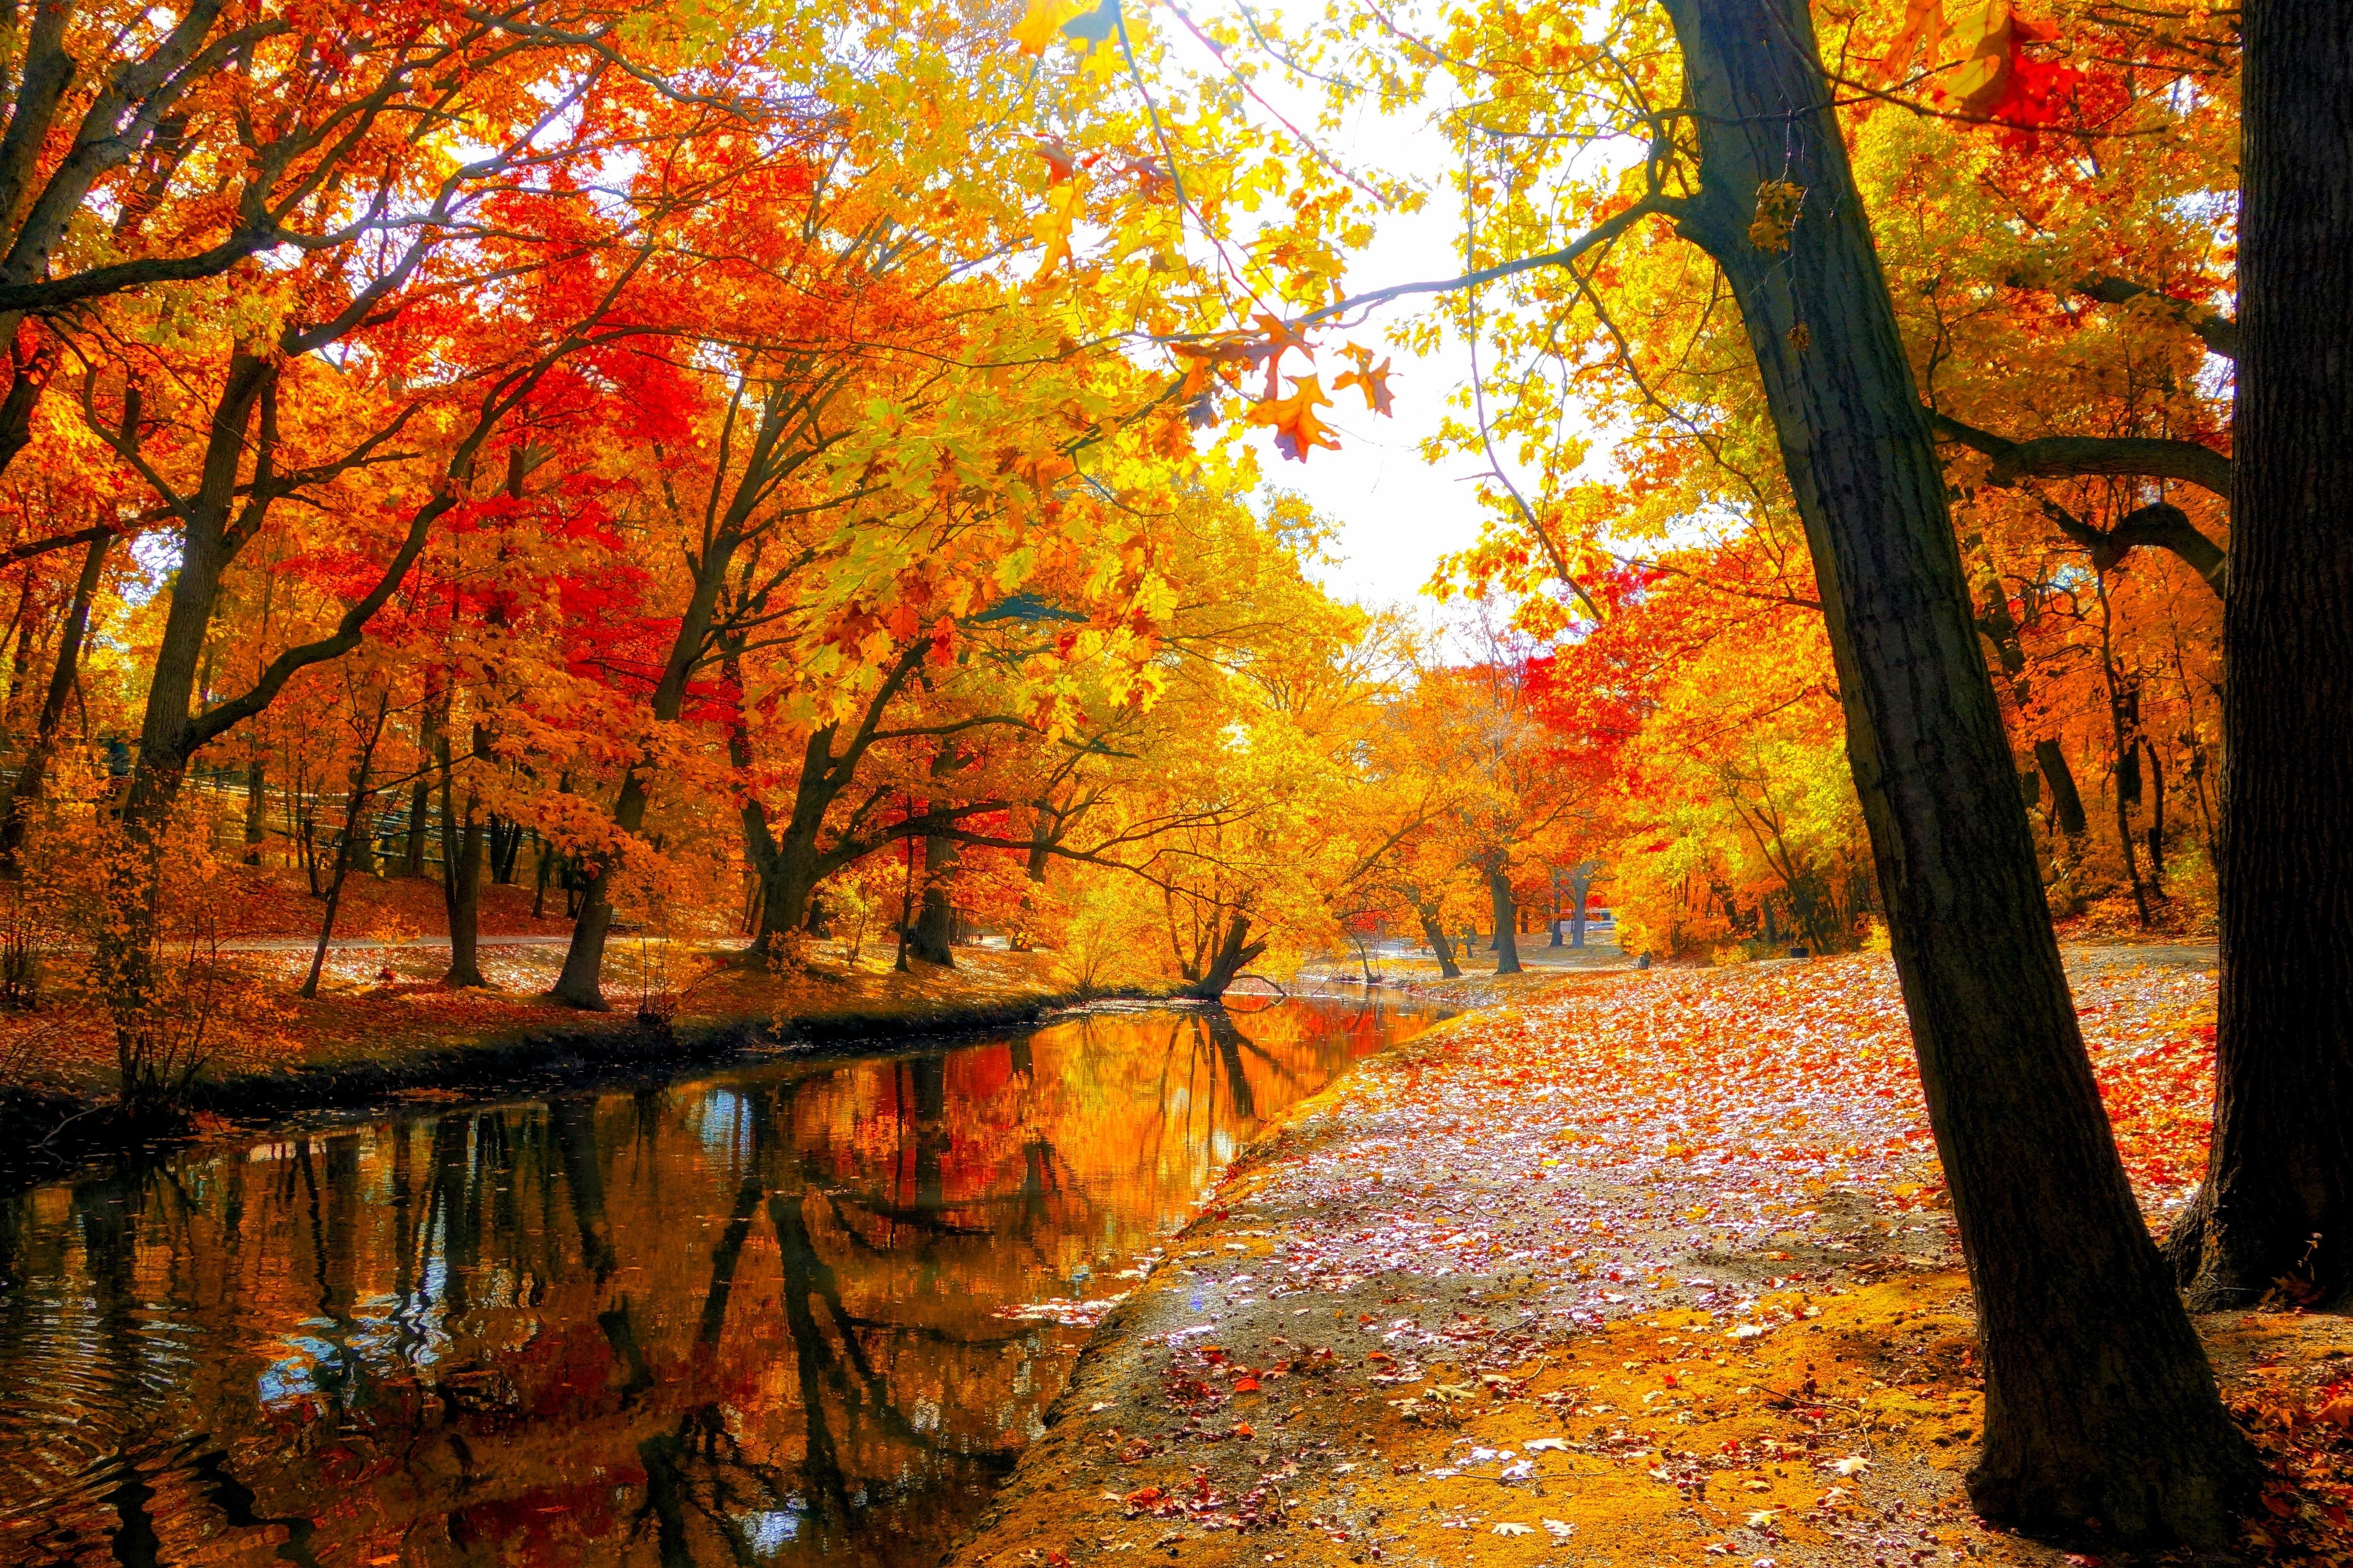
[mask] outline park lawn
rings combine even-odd
[[[1983,1420],[1972,1304],[1951,1232],[1891,962],[1865,957],[1546,979],[1363,1065],[1238,1162],[1148,1279],[1106,1316],[1072,1384],[987,1519],[953,1560],[964,1568],[1133,1561],[1539,1565],[2100,1562],[2096,1541],[2067,1552],[1985,1527],[1961,1489]],[[2353,1319],[2273,1306],[2200,1320],[2225,1391],[2275,1466],[2232,1562],[2353,1562]],[[2111,948],[2070,954],[2085,1033],[2127,1167],[2153,1225],[2179,1205],[2200,1168],[2211,1075],[2211,968]]]

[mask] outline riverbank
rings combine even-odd
[[[725,948],[617,942],[609,1012],[582,1012],[547,999],[562,949],[485,949],[482,966],[494,989],[452,991],[438,983],[447,953],[405,947],[337,949],[318,998],[293,995],[310,955],[265,951],[225,956],[211,1001],[209,1056],[187,1095],[199,1130],[223,1131],[306,1112],[469,1092],[528,1091],[625,1073],[712,1064],[743,1056],[938,1038],[1024,1023],[1092,999],[1050,955],[958,948],[955,968],[891,969],[889,950],[850,958],[836,945],[819,945],[806,969],[786,972],[740,965]],[[0,1018],[0,1192],[123,1150],[122,1134],[106,1119],[113,1089],[111,1040],[100,1010],[69,995],[37,1012]]]
[[[1151,1277],[1103,1319],[1068,1389],[981,1526],[947,1560],[960,1568],[1150,1560],[1201,1564],[1912,1564],[1964,1560],[2040,1565],[2098,1562],[1982,1527],[1961,1494],[1982,1415],[1972,1310],[1935,1162],[1891,963],[1865,957],[1520,980],[1508,1001],[1435,1027],[1315,1097],[1237,1161]],[[2069,953],[2087,1038],[2134,1183],[2158,1224],[2197,1177],[2211,1087],[2213,977],[2209,951],[2107,948]],[[2353,1439],[2331,1423],[2353,1414],[2353,1319],[2262,1310],[2205,1319],[2200,1327],[2231,1399],[2281,1462],[2237,1562],[2346,1560]]]

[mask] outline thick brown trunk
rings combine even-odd
[[[586,869],[590,873],[564,965],[552,994],[556,1000],[585,1010],[604,1011],[608,1006],[601,992],[601,966],[613,916],[610,885],[624,863],[622,853],[594,856]],[[682,710],[688,682],[702,654],[735,540],[731,537],[704,556],[691,600],[681,620],[650,705],[653,722],[663,725],[675,723]],[[643,826],[650,797],[644,767],[637,766],[625,774],[615,807],[614,823],[625,846]]]
[[[2017,712],[2025,715],[2031,694],[2031,683],[2026,673],[2028,663],[2016,619],[2011,613],[2004,588],[1998,577],[1989,577],[1984,586],[1985,606],[1978,629],[1993,646]],[[2080,838],[2088,828],[2079,789],[2063,750],[2055,739],[2042,738],[2031,743],[2038,768],[2052,797],[2049,821],[2069,839]]]
[[[1599,863],[1581,863],[1568,873],[1567,882],[1572,899],[1569,919],[1571,930],[1570,948],[1582,950],[1587,945],[1587,908],[1593,881],[1602,868]]]
[[[926,837],[924,843],[921,906],[910,936],[909,951],[912,957],[934,965],[953,966],[953,874],[959,859],[958,847],[954,841],[939,837]]]
[[[2221,956],[2215,1119],[2205,1184],[2173,1244],[2195,1304],[2211,1308],[2249,1302],[2284,1277],[2336,1291],[2353,1284],[2353,523],[2346,516],[2353,464],[2353,260],[2344,238],[2353,228],[2353,6],[2343,0],[2257,0],[2246,10],[2239,317],[2244,344],[2237,377],[2232,565],[2223,620],[2227,662],[2218,865]]]
[[[75,692],[80,653],[85,642],[91,609],[112,538],[103,535],[89,546],[59,637],[56,663],[36,721],[34,742],[0,811],[0,869],[9,875],[16,875],[29,808],[45,797],[47,769],[53,761],[68,701]]]
[[[1501,975],[1523,972],[1514,935],[1514,914],[1508,875],[1501,872],[1489,872],[1488,880],[1495,934],[1493,948],[1496,957],[1495,973]]]
[[[1265,941],[1250,942],[1250,918],[1246,913],[1234,913],[1200,978],[1183,989],[1186,994],[1208,1000],[1219,999],[1236,980],[1265,949]]]
[[[1970,606],[1938,464],[1818,59],[1808,7],[1797,0],[1667,0],[1683,48],[1703,168],[1682,230],[1715,255],[1736,292],[1824,599],[1858,794],[1866,818],[1926,1097],[1980,1319],[1986,1378],[1985,1444],[1969,1488],[1981,1510],[2024,1524],[2071,1529],[2098,1519],[2107,1540],[2222,1540],[2253,1466],[2217,1395],[2211,1370],[2128,1187],[2088,1064],[2043,899],[2034,843]],[[1802,188],[1802,205],[1786,249],[1760,249],[1749,232],[1761,189],[1775,181]]]
[[[1453,948],[1444,930],[1434,906],[1418,904],[1416,907],[1426,939],[1431,948],[1440,966],[1441,978],[1450,980],[1459,978],[1461,972],[1454,956]]]
[[[437,737],[443,852],[443,888],[451,959],[442,983],[452,989],[488,988],[479,964],[480,892],[484,850],[484,831],[479,799],[470,789],[466,792],[461,814],[456,807],[449,744],[446,732]]]
[[[243,864],[259,867],[262,863],[267,835],[267,781],[264,759],[258,750],[249,760],[246,780],[247,802],[242,833]]]
[[[413,783],[410,793],[402,875],[417,879],[423,876],[427,812],[430,807],[431,787],[429,777],[421,771],[419,778]]]
[[[611,877],[621,863],[617,856],[591,858],[583,869],[586,878],[565,962],[551,994],[559,1001],[583,1010],[606,1011],[610,1006],[601,993],[601,967],[614,914],[609,891]],[[635,835],[641,826],[649,799],[640,771],[633,770],[625,777],[614,813],[614,823],[625,839]]]
[[[2035,741],[2032,750],[2042,779],[2051,790],[2052,800],[2052,822],[2068,838],[2080,838],[2087,830],[2087,818],[2078,788],[2064,751],[2054,738]]]

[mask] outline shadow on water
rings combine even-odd
[[[1425,1015],[1295,1003],[1238,1017],[1199,1009],[1082,1014],[1008,1038],[902,1056],[761,1065],[646,1088],[415,1114],[32,1190],[0,1202],[0,1562],[483,1563],[929,1563],[971,1520],[1066,1379],[1083,1330],[998,1315],[1000,1307],[1113,1293],[1242,1142],[1359,1057],[1421,1029]]]

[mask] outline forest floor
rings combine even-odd
[[[512,1087],[728,1054],[739,1050],[916,1036],[1018,1022],[1079,997],[1056,957],[960,946],[952,969],[919,963],[897,973],[892,941],[870,935],[854,954],[841,941],[817,942],[797,971],[743,965],[735,932],[616,932],[607,948],[604,989],[610,1012],[581,1012],[550,1000],[569,923],[532,920],[529,889],[485,887],[480,964],[489,989],[452,990],[442,983],[449,959],[434,883],[353,878],[345,890],[353,918],[341,921],[314,999],[297,994],[311,962],[320,909],[296,873],[234,871],[217,892],[218,917],[164,1014],[203,1060],[190,1099],[206,1117],[266,1118],[319,1107]],[[105,1010],[54,971],[36,1009],[0,1014],[0,1175],[21,1175],[103,1151],[98,1110],[115,1091],[115,1044]],[[184,944],[169,950],[175,964],[192,957]],[[44,1143],[69,1124],[73,1137]]]
[[[1659,1563],[1894,1568],[1958,1561],[2058,1565],[2135,1560],[2080,1543],[2072,1554],[1981,1525],[1961,1490],[1982,1419],[1972,1317],[1890,960],[1868,956],[1698,969],[1470,978],[1451,988],[1489,1003],[1361,1066],[1240,1159],[1146,1280],[1104,1318],[1071,1385],[982,1527],[951,1560],[962,1568],[1045,1568],[1147,1559],[1204,1565],[1353,1563],[1514,1568]],[[2212,1315],[2200,1324],[2227,1393],[2276,1466],[2234,1562],[2353,1562],[2353,1318],[2283,1309]],[[2069,952],[2080,1011],[2121,1149],[2152,1224],[2161,1225],[2199,1174],[2211,1086],[2213,991],[2211,948],[2110,948]]]

